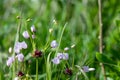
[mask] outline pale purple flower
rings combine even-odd
[[[20,48],[27,49],[27,45],[24,40],[23,42],[21,42],[20,46],[22,47]]]
[[[15,61],[13,60],[15,60],[13,56],[11,57],[9,57],[6,63],[8,67],[9,66]]]
[[[89,72],[89,66],[83,66],[83,71],[85,72]]]
[[[21,52],[20,54],[17,54],[16,58],[17,56],[18,61],[23,62],[24,58],[24,56]]]
[[[28,31],[24,31],[22,35],[23,35],[24,38],[28,39],[30,37]]]
[[[63,59],[63,55],[64,57],[63,53],[57,53],[57,58],[59,59]]]
[[[32,25],[31,28],[31,32],[35,32],[36,30],[34,25]]]
[[[89,66],[83,66],[83,71],[85,72],[94,71],[96,69],[94,68],[89,68]]]
[[[32,36],[33,40],[35,37],[34,33]]]
[[[25,41],[21,42],[16,42],[14,48],[14,52],[16,53],[20,53],[21,48],[22,49],[26,49],[27,47],[27,43],[26,45]]]
[[[51,43],[51,47],[54,48],[56,48],[58,45],[56,41],[57,40],[53,40]]]
[[[64,60],[68,60],[69,56],[68,53],[64,53],[63,56],[64,54],[63,59]]]
[[[56,58],[52,59],[52,62],[55,64],[59,64],[60,62],[59,58],[55,57]]]
[[[16,42],[14,48],[14,52],[16,53],[20,53],[21,48],[20,43],[21,42]]]
[[[68,60],[69,57],[68,53],[58,53],[57,56],[59,59]]]

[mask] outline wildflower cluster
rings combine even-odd
[[[24,61],[24,57],[23,53],[21,53],[22,48],[23,49],[27,49],[28,47],[27,43],[24,41],[17,41],[16,43],[15,41],[14,50],[13,48],[15,55],[14,57],[14,55],[8,58],[8,60],[6,62],[7,66],[11,66],[12,64],[12,62],[13,64],[16,59],[20,62],[23,62]],[[24,31],[22,34],[25,39],[29,39],[30,37],[29,33],[27,32],[29,31]],[[20,78],[17,78],[22,76],[25,74],[21,71],[20,70],[17,74],[17,75],[19,77],[14,77],[16,78],[13,80],[17,80]],[[34,26],[31,26],[31,32],[33,32],[35,32],[36,31]],[[10,46],[9,51],[10,54],[12,52],[12,48]],[[39,56],[39,52],[37,51],[34,53],[38,56]],[[32,35],[33,40],[35,37],[34,33]]]
[[[63,68],[64,70],[65,71],[61,70],[62,73],[63,71],[65,75],[69,75],[69,77],[72,76],[74,71],[75,71],[74,68],[71,68],[69,63],[68,62],[69,57],[70,57],[67,51],[71,48],[71,49],[75,47],[75,45],[73,45],[70,47],[65,47],[63,51],[61,52],[59,52],[60,43],[59,41],[59,45],[56,40],[52,40],[50,44],[49,42],[50,49],[52,49],[56,50],[56,52],[54,56],[55,57],[51,59],[51,55],[49,54],[45,54],[44,58],[46,63],[45,62],[46,68],[46,70],[48,78],[50,78],[50,75],[53,73],[50,73],[51,71],[50,72],[51,68],[51,61],[53,64],[57,64],[54,66],[56,66],[62,62],[63,61],[65,61],[64,66],[62,66],[62,70]],[[17,61],[22,63],[22,61],[23,63],[25,59],[24,58],[24,52],[22,52],[23,49],[27,49],[28,47],[27,43],[24,41],[19,41],[15,42],[13,53],[14,52],[15,53],[14,56],[9,57],[6,63],[7,63],[7,66],[11,66],[17,58]],[[32,44],[33,51],[32,51],[34,59],[36,60],[36,80],[38,80],[38,75],[39,73],[38,74],[39,63],[38,65],[39,59],[37,59],[43,56],[43,51],[41,50],[36,49],[36,45]],[[33,39],[35,38],[35,34],[36,30],[34,25],[32,25],[30,29],[31,31],[32,32],[26,31],[28,30],[23,31],[22,36],[26,39],[31,40],[32,38],[33,42],[32,40],[31,43],[35,43],[34,40]],[[20,80],[18,79],[26,74],[22,72],[24,72],[22,69],[20,69],[17,74],[17,77],[14,78],[14,80]],[[90,68],[87,66],[83,66],[81,70],[82,71],[87,72],[96,70],[94,68]],[[11,47],[9,50],[9,53],[11,53],[12,51]],[[53,30],[54,29],[50,29],[49,32],[51,33]],[[44,53],[46,52],[48,51],[44,51]],[[47,50],[46,47],[45,50]],[[25,71],[25,73],[26,72],[28,71]]]
[[[58,53],[56,57],[53,59],[52,60],[53,63],[55,64],[59,64],[61,60],[68,60],[69,56],[68,53]]]
[[[89,66],[83,66],[82,68],[84,72],[94,71],[96,69],[94,68],[89,68]]]

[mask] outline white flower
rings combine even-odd
[[[56,24],[57,24],[56,20],[54,18],[53,23]]]
[[[59,58],[55,57],[56,58],[52,59],[52,62],[55,64],[59,64],[60,62]]]
[[[51,27],[49,30],[49,33],[52,33],[53,29]]]
[[[25,41],[21,42],[16,42],[14,48],[14,52],[16,53],[20,53],[21,48],[22,49],[26,49],[27,47],[27,43],[26,45]]]
[[[11,57],[9,57],[6,63],[8,67],[9,66],[15,61],[13,60],[15,60],[13,56]]]
[[[24,31],[22,35],[23,35],[24,38],[28,39],[30,37],[28,31]]]
[[[24,58],[24,55],[21,53],[16,56],[18,59],[18,61],[23,62]]]
[[[94,71],[96,69],[94,68],[89,68],[89,71]]]
[[[64,50],[65,51],[69,50],[69,47],[65,47]]]
[[[36,30],[34,25],[32,25],[31,28],[31,32],[35,32]]]
[[[9,47],[9,48],[8,52],[11,53],[12,51],[12,47]]]
[[[74,44],[70,47],[73,48],[75,47],[75,44]]]
[[[14,80],[19,80],[19,78],[17,77],[15,77]]]
[[[94,68],[89,68],[89,66],[83,66],[83,71],[85,72],[94,71],[96,69]]]
[[[51,43],[51,47],[54,48],[56,48],[58,45],[56,41],[57,40],[53,40]]]

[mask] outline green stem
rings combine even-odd
[[[38,59],[36,59],[36,80],[38,80]]]
[[[61,33],[58,45],[57,49],[55,53],[55,55],[56,55],[60,46],[61,41],[64,31],[66,27],[67,23],[66,23],[63,28],[62,31],[62,33]]]
[[[15,77],[15,62],[14,62],[12,67],[13,73],[12,71],[13,75],[12,73],[12,79],[16,78]]]

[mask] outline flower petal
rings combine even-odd
[[[30,37],[28,32],[26,31],[24,31],[22,35],[23,35],[24,38],[28,39]]]
[[[53,60],[52,58],[52,62],[55,64],[59,64],[60,62],[60,61],[56,56]]]

